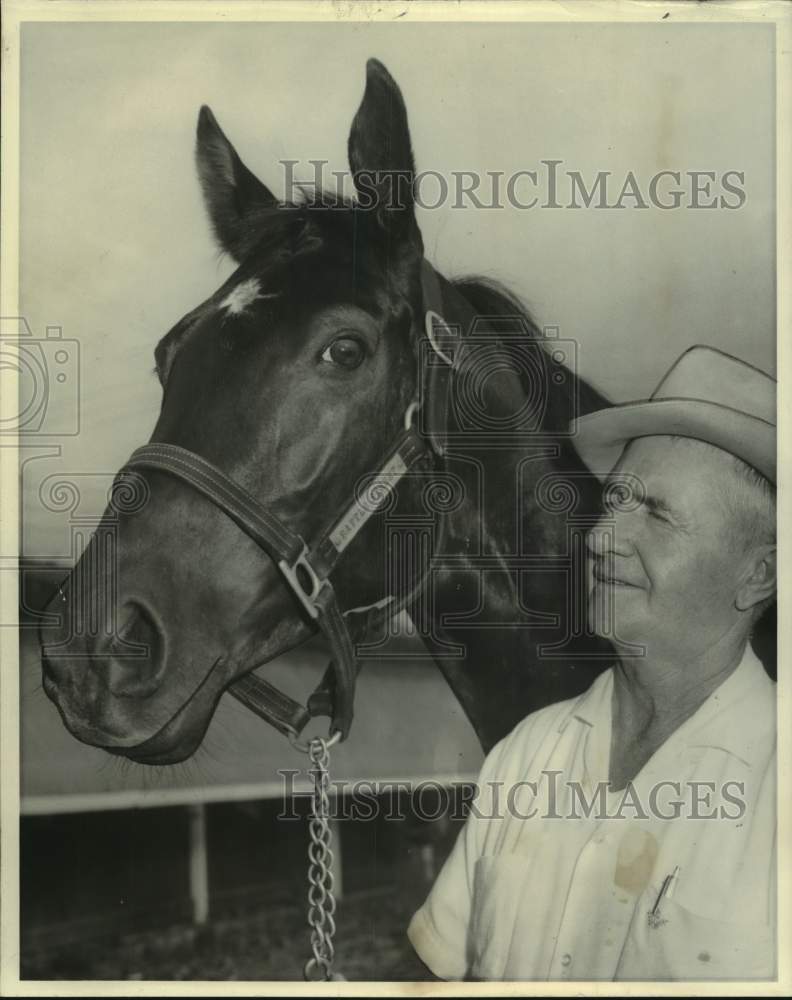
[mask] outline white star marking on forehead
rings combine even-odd
[[[219,309],[223,309],[230,315],[242,315],[252,303],[261,299],[276,298],[278,293],[262,294],[259,283],[256,279],[250,278],[237,285],[219,305]]]

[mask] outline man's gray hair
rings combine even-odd
[[[749,549],[758,544],[776,544],[776,487],[756,469],[741,459],[710,444],[697,439],[671,435],[673,441],[687,441],[694,445],[719,452],[729,461],[723,465],[728,478],[723,498],[735,520],[735,536],[733,540],[741,550]]]
[[[720,453],[724,457],[723,467],[725,479],[720,495],[721,501],[728,512],[734,525],[732,537],[728,541],[736,554],[747,555],[756,547],[764,545],[775,545],[777,528],[776,517],[776,486],[752,466],[728,452],[706,442],[677,435],[671,435],[672,441],[687,441],[692,445]],[[767,609],[775,603],[775,593],[756,604],[750,611],[750,622],[752,630]]]
[[[730,491],[729,499],[735,513],[742,525],[743,536],[745,545],[750,548],[753,544],[774,544],[776,539],[776,487],[754,468],[735,456],[732,456],[732,467],[735,474],[733,487]]]

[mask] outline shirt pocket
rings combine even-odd
[[[652,905],[652,898],[645,896],[636,912],[616,975],[618,980],[663,980],[667,981],[704,980],[758,980],[775,978],[775,964],[776,954],[774,929],[769,924],[751,924],[719,920],[697,914],[673,899],[663,901],[658,921],[651,925],[647,916]]]
[[[514,925],[517,915],[525,869],[529,864],[529,859],[512,853],[479,857],[475,867],[473,906],[470,934],[471,975],[478,979],[502,979],[507,965]]]
[[[487,980],[524,979],[526,970],[531,970],[530,978],[542,977],[542,968],[548,965],[547,923],[542,908],[542,893],[537,891],[537,858],[528,854],[503,853],[496,855],[485,855],[478,859],[475,867],[473,909],[469,933],[470,974],[472,978]]]

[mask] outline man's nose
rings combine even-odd
[[[594,557],[601,557],[614,555],[623,556],[629,556],[634,550],[635,523],[633,515],[628,512],[607,511],[588,532],[586,538],[586,543],[589,554]]]

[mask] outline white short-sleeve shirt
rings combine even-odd
[[[769,979],[775,976],[776,711],[775,686],[748,645],[740,665],[669,738],[622,793],[607,790],[611,730],[612,670],[602,673],[583,696],[548,707],[530,715],[490,752],[483,766],[472,811],[426,901],[410,922],[408,935],[420,958],[443,979],[529,980],[724,980]]]

